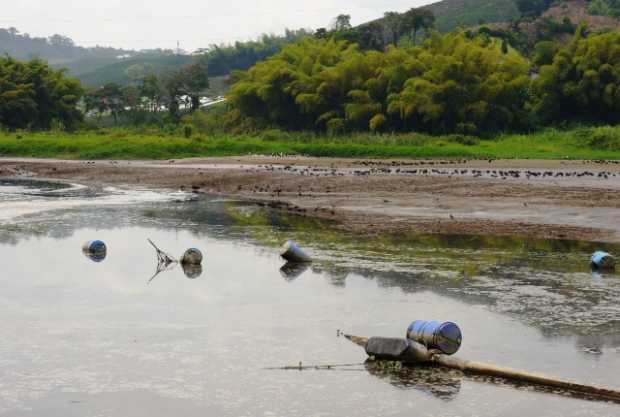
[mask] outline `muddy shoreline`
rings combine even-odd
[[[79,161],[43,160],[24,158],[0,159],[0,178],[24,177],[68,180],[84,184],[151,187],[213,194],[261,202],[273,208],[307,216],[334,220],[337,227],[366,233],[395,232],[413,230],[424,233],[513,235],[521,237],[620,242],[620,166],[617,162],[605,161],[432,160],[423,161],[373,160],[352,160],[294,157],[256,157],[212,158],[160,161]]]

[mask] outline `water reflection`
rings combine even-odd
[[[333,286],[344,288],[350,275],[357,274],[376,281],[384,288],[399,288],[408,293],[429,291],[476,305],[483,304],[493,311],[512,316],[529,325],[537,327],[550,337],[589,334],[591,328],[611,323],[608,337],[620,331],[620,314],[617,309],[617,301],[620,297],[620,281],[618,274],[592,275],[589,263],[591,255],[596,249],[620,254],[620,245],[570,241],[529,240],[511,237],[423,235],[412,233],[402,233],[367,236],[362,240],[358,235],[334,227],[333,223],[278,212],[257,204],[234,201],[206,199],[199,201],[184,201],[158,204],[156,208],[137,206],[58,211],[25,218],[16,223],[0,225],[0,241],[13,245],[30,236],[52,236],[59,239],[67,238],[84,226],[108,229],[139,226],[160,230],[188,231],[194,237],[244,242],[249,241],[269,252],[275,252],[284,241],[292,239],[302,243],[315,254],[314,272],[326,275]],[[286,280],[294,281],[305,272],[285,265],[279,272]]]
[[[203,269],[202,265],[198,264],[182,264],[182,268],[186,277],[189,279],[195,279],[199,278],[202,274],[203,273]]]
[[[414,389],[446,401],[453,400],[459,393],[461,389],[461,383],[463,376],[462,372],[429,366],[406,366],[400,363],[391,362],[373,361],[370,360],[365,363],[365,368],[371,375],[387,382],[393,386],[400,389]]]
[[[82,251],[85,256],[92,261],[96,263],[100,263],[104,261],[106,259],[107,255],[107,248],[106,250],[105,248],[97,251],[92,251],[85,249]]]
[[[288,262],[280,268],[280,272],[283,278],[288,281],[293,281],[298,278],[310,268],[310,265],[307,263],[298,263]]]
[[[149,284],[153,282],[157,277],[164,273],[171,272],[173,271],[180,265],[186,278],[193,280],[201,277],[203,273],[203,269],[202,265],[198,264],[181,264],[177,262],[168,262],[170,263],[160,261],[157,265],[155,273],[148,281]]]

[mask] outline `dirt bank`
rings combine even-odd
[[[175,161],[75,161],[20,159],[0,159],[0,177],[27,176],[70,180],[81,183],[159,187],[232,196],[260,201],[282,210],[289,210],[304,215],[335,219],[341,227],[367,232],[392,231],[414,229],[422,232],[515,235],[544,238],[595,240],[620,243],[620,164],[613,162],[555,161],[441,161],[353,160],[297,158],[244,157],[242,158],[194,159]]]

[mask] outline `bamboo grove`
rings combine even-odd
[[[244,129],[275,127],[288,129],[322,131],[335,134],[350,131],[422,131],[434,133],[483,134],[489,132],[529,129],[541,124],[549,124],[579,119],[583,121],[617,123],[620,107],[620,32],[612,32],[585,36],[585,28],[579,27],[573,41],[557,51],[549,64],[538,68],[504,41],[492,37],[459,30],[445,36],[434,32],[419,46],[404,41],[397,47],[392,46],[383,51],[361,51],[356,45],[344,41],[313,39],[309,38],[284,48],[282,52],[244,72],[235,74],[238,80],[229,94],[230,110],[229,118]]]

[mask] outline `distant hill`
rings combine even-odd
[[[521,15],[514,0],[445,0],[422,7],[423,8],[432,11],[435,16],[437,29],[443,32],[448,32],[460,26],[466,27],[475,26],[485,23],[506,22],[519,18]]]
[[[502,37],[515,47],[523,52],[528,53],[534,49],[536,44],[542,41],[551,41],[566,45],[573,37],[578,24],[585,23],[589,31],[594,32],[620,29],[620,20],[611,16],[592,15],[590,11],[591,2],[584,0],[569,0],[554,4],[540,15],[522,19],[514,22],[501,22],[489,24],[476,28],[482,30],[488,29],[496,36]]]
[[[141,76],[149,74],[159,74],[180,69],[192,62],[192,57],[188,55],[156,53],[138,53],[130,57],[117,59],[111,63],[97,60],[82,60],[71,63],[66,66],[72,74],[81,80],[84,85],[91,86],[99,86],[108,83],[116,83],[121,85],[125,85],[129,83],[133,77],[138,78]],[[104,63],[106,65],[96,65]]]
[[[59,65],[81,59],[90,58],[95,58],[112,60],[119,56],[133,52],[125,50],[107,47],[98,47],[86,48],[75,45],[74,41],[68,37],[57,34],[46,38],[40,37],[32,37],[26,33],[21,33],[15,28],[10,28],[6,29],[0,28],[0,54],[7,54],[15,58],[23,60],[28,60],[36,58],[44,59],[53,65]]]
[[[194,57],[186,53],[175,53],[175,51],[158,49],[139,51],[97,47],[87,48],[76,46],[72,39],[59,35],[54,35],[48,38],[33,38],[26,34],[22,34],[16,28],[0,29],[0,54],[7,54],[18,59],[27,60],[38,58],[48,61],[53,67],[66,69],[86,86],[96,87],[109,83],[124,85],[144,74],[157,74],[177,70],[191,63]],[[212,45],[199,51],[202,60],[208,64],[210,78],[227,77],[233,70],[244,70],[280,51],[284,45],[298,40],[313,33],[303,30],[288,30],[282,35],[264,34],[256,40],[228,44]],[[217,91],[221,91],[225,85],[219,81]]]
[[[141,65],[145,71],[156,73],[178,68],[189,63],[191,57],[184,55],[176,55],[172,51],[158,50],[143,52],[106,47],[94,47],[88,48],[77,46],[72,39],[61,35],[54,35],[47,38],[39,37],[32,37],[14,28],[0,29],[0,54],[7,54],[17,59],[26,60],[38,58],[48,61],[54,68],[67,68],[70,74],[80,79],[87,86],[97,86],[110,82],[116,82],[120,84],[125,84],[130,81],[126,70],[135,65]]]

